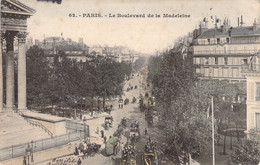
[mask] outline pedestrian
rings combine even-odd
[[[148,140],[149,143],[151,143],[151,137],[149,137]]]
[[[73,154],[78,155],[79,155],[78,149],[79,148],[75,147],[75,153]]]
[[[149,134],[147,133],[147,129],[145,127],[145,135]]]
[[[110,107],[112,111],[113,108],[113,105],[111,103]]]
[[[90,108],[91,116],[92,118],[93,114],[93,110],[94,109]]]
[[[96,132],[98,135],[99,133],[99,127],[97,127]]]
[[[101,138],[104,138],[104,131],[103,130],[99,131],[101,132]]]
[[[26,156],[24,156],[23,163],[23,165],[26,165]]]
[[[121,104],[118,104],[119,110],[121,108]]]
[[[80,120],[82,120],[82,114],[80,114]]]
[[[103,140],[104,138],[104,143],[106,143],[107,137],[105,135],[104,137]]]
[[[77,162],[77,165],[81,165],[81,162],[82,164],[80,157]]]
[[[122,110],[123,108],[123,103],[121,106]]]

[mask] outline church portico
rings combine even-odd
[[[0,71],[0,112],[6,111],[10,111],[16,108],[14,105],[16,104],[15,99],[15,49],[14,42],[18,43],[17,48],[18,48],[17,61],[18,68],[17,69],[17,86],[18,90],[17,94],[17,108],[20,110],[24,110],[27,109],[26,104],[26,45],[25,45],[27,33],[27,19],[35,13],[34,10],[15,0],[3,0],[1,3],[1,35],[0,66],[1,64]],[[3,63],[5,63],[5,90],[4,88]],[[5,57],[5,61],[3,61],[3,54]],[[5,97],[5,102],[3,101]]]

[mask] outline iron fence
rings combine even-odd
[[[0,161],[1,161],[25,155],[25,150],[28,146],[28,144],[31,146],[33,146],[33,153],[44,150],[60,146],[67,144],[70,142],[76,141],[84,138],[84,136],[85,132],[81,131],[77,131],[77,129],[73,132],[71,132],[67,134],[56,136],[49,138],[38,140],[27,143],[25,143],[17,145],[13,145],[9,147],[1,148],[0,151]],[[89,138],[89,130],[87,125],[86,128],[86,134]]]

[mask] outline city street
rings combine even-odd
[[[124,93],[125,94],[121,97],[125,100],[127,97],[130,101],[128,105],[124,105],[123,109],[119,109],[118,107],[118,103],[115,103],[114,106],[113,110],[110,115],[113,116],[113,121],[112,128],[107,129],[106,131],[103,127],[104,121],[105,116],[109,116],[109,113],[103,113],[98,116],[102,116],[87,120],[87,124],[89,125],[90,131],[90,137],[101,137],[100,131],[104,129],[104,135],[108,138],[113,135],[117,128],[118,124],[120,124],[122,118],[126,116],[127,122],[127,128],[123,130],[126,132],[123,134],[121,139],[121,143],[126,143],[127,138],[125,136],[129,131],[129,127],[132,120],[138,120],[140,125],[141,139],[136,143],[135,150],[137,154],[137,160],[139,165],[141,162],[141,158],[144,147],[144,145],[146,142],[149,136],[145,136],[144,133],[145,128],[147,128],[147,123],[145,120],[144,113],[141,112],[138,107],[139,85],[139,80],[141,76],[137,76],[137,74],[135,74],[135,76],[131,79],[130,80],[125,82]],[[93,157],[89,157],[83,160],[82,160],[82,164],[112,164],[112,160],[111,156],[109,157],[104,156],[100,153],[98,154],[97,154]],[[137,85],[138,87],[137,89],[133,89],[127,92],[126,90],[129,85],[133,86]],[[66,156],[68,157],[64,157],[61,159],[66,159],[70,157],[74,157],[73,158],[78,160],[77,156]],[[134,97],[138,98],[137,99],[136,103],[132,103],[132,98]],[[38,163],[42,165],[52,161],[47,160],[49,161]],[[105,145],[102,145],[100,150],[104,149]],[[98,127],[99,132],[97,135],[97,128]],[[81,160],[83,158],[80,156]],[[151,133],[150,133],[151,136],[153,134]],[[86,117],[88,118],[88,116],[85,116]],[[95,117],[95,113],[94,116]],[[84,118],[84,114],[83,117]],[[149,129],[148,132],[149,133]]]

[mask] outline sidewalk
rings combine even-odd
[[[46,161],[51,160],[55,158],[67,156],[72,155],[74,151],[76,142],[72,142],[72,143],[58,147],[46,150],[34,153],[33,155],[34,159],[34,161],[32,164],[30,159],[30,164],[34,165]],[[19,157],[3,161],[0,162],[0,165],[22,165],[23,161],[23,156],[21,157]],[[49,159],[46,159],[47,158]]]

